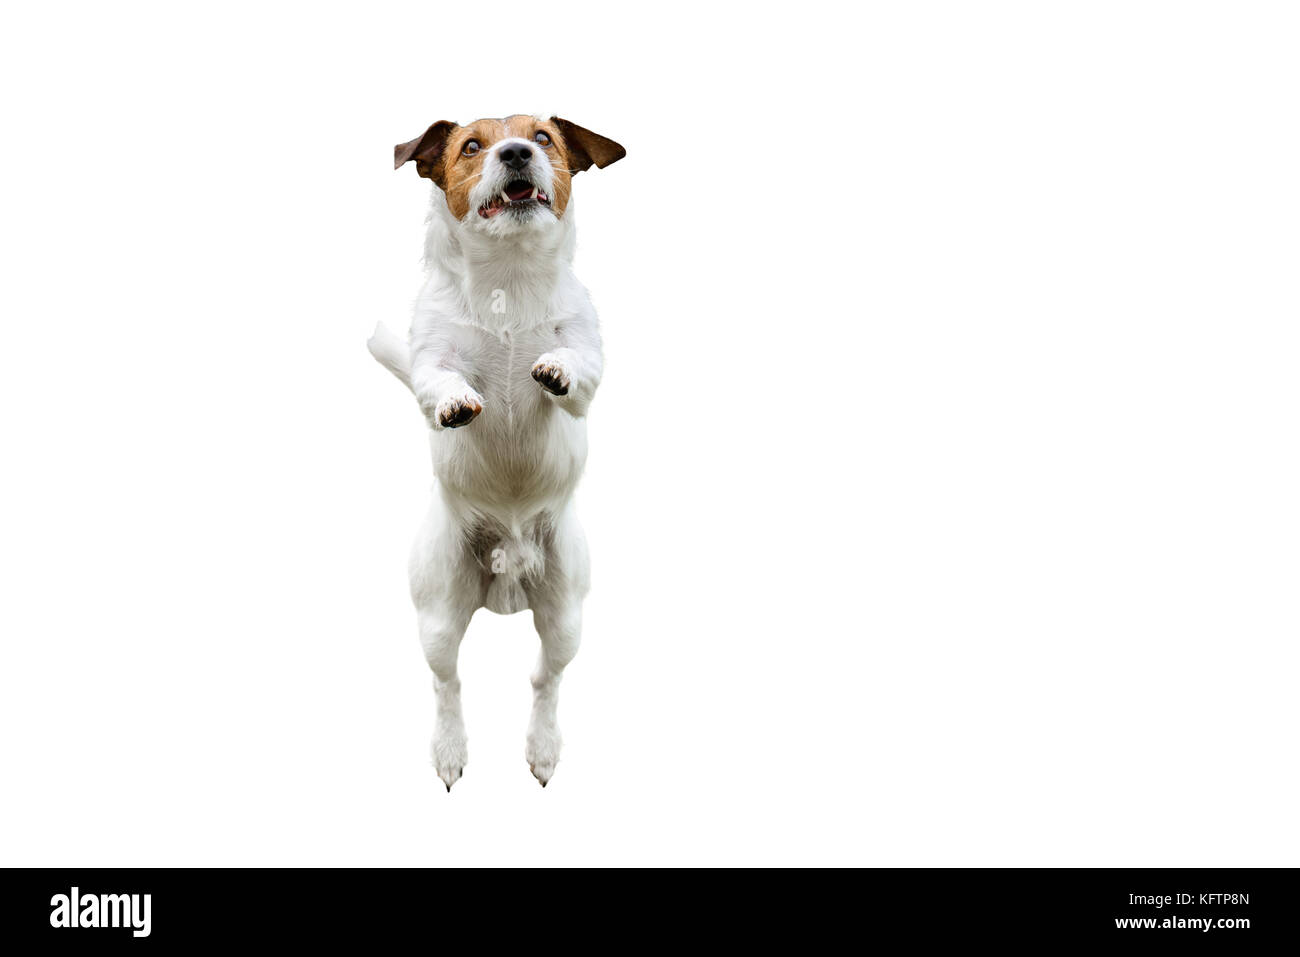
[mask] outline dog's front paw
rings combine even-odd
[[[568,394],[571,383],[570,378],[563,366],[555,356],[549,353],[540,357],[534,364],[531,371],[532,377],[544,388],[552,394],[562,396]]]
[[[431,423],[440,428],[457,428],[468,424],[482,412],[482,396],[471,390],[465,394],[449,396],[432,405],[423,404],[422,407]]]

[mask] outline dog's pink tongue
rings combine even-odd
[[[516,183],[511,183],[506,189],[506,194],[512,201],[516,201],[531,196],[533,189],[531,185],[521,182]]]

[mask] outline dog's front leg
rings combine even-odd
[[[532,376],[560,407],[575,417],[585,416],[600,381],[603,369],[602,357],[598,345],[582,344],[567,344],[541,355],[534,364],[531,371]]]
[[[471,387],[460,372],[434,359],[417,356],[412,370],[411,385],[421,409],[434,429],[457,428],[468,424],[482,411],[483,397]]]

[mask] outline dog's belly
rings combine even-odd
[[[541,354],[554,346],[554,341],[541,335],[526,335],[505,343],[486,337],[475,345],[472,368],[466,370],[466,378],[483,397],[483,412],[465,427],[430,433],[435,474],[445,489],[506,525],[524,522],[540,513],[557,511],[575,490],[584,466],[587,449],[585,423],[558,407],[531,376],[532,365]]]

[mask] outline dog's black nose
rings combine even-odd
[[[522,169],[530,160],[532,152],[528,146],[521,144],[504,147],[499,153],[499,159],[508,167],[515,170]]]

